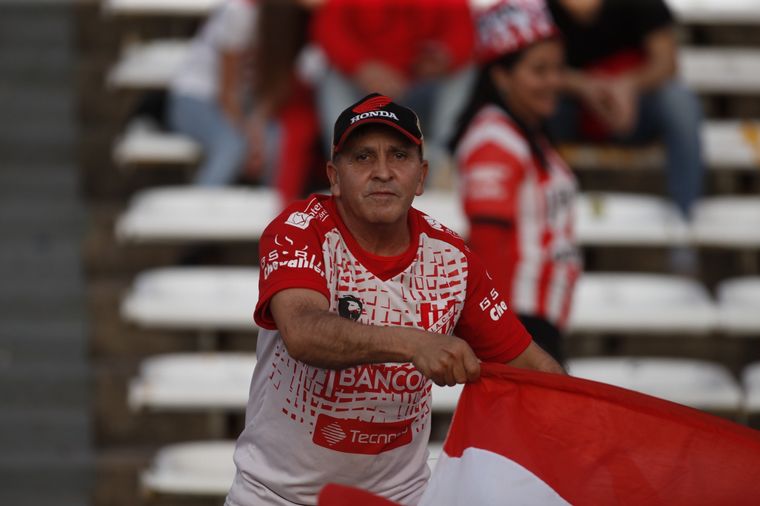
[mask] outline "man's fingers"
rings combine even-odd
[[[465,367],[464,362],[465,355],[462,360],[458,360],[453,364],[452,369],[453,377],[456,383],[458,384],[467,382],[468,378]]]
[[[465,369],[466,377],[466,381],[477,381],[480,376],[480,363],[474,353],[469,353],[464,357],[463,364]]]

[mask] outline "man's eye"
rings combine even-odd
[[[361,153],[356,156],[356,160],[359,161],[365,161],[369,159],[369,155],[365,153]]]
[[[401,160],[403,160],[407,158],[407,156],[408,156],[406,152],[396,152],[394,155],[396,159]]]

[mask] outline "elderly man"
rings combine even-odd
[[[479,359],[557,373],[563,369],[534,342],[509,310],[501,293],[482,265],[455,233],[410,206],[415,196],[422,193],[428,166],[422,155],[423,139],[416,113],[374,93],[345,109],[334,124],[333,159],[326,165],[332,196],[315,196],[292,205],[270,224],[262,238],[260,297],[254,314],[260,330],[245,427],[235,453],[237,473],[226,502],[227,506],[315,504],[320,488],[329,481],[356,486],[405,504],[416,504],[428,480],[427,444],[430,431],[431,383],[450,385],[479,379]]]

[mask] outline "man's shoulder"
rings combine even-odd
[[[333,220],[329,210],[331,197],[327,195],[315,194],[305,199],[292,202],[268,225],[267,231],[278,230],[312,230],[325,232],[331,228]]]
[[[420,226],[420,235],[424,235],[432,239],[444,242],[464,253],[470,251],[463,238],[458,234],[434,218],[413,207],[411,211],[417,214]]]

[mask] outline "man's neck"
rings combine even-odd
[[[355,240],[363,250],[374,255],[392,257],[404,253],[409,247],[411,236],[406,215],[401,223],[387,224],[366,224],[357,219],[343,207],[340,201],[336,199],[335,204],[341,219]]]

